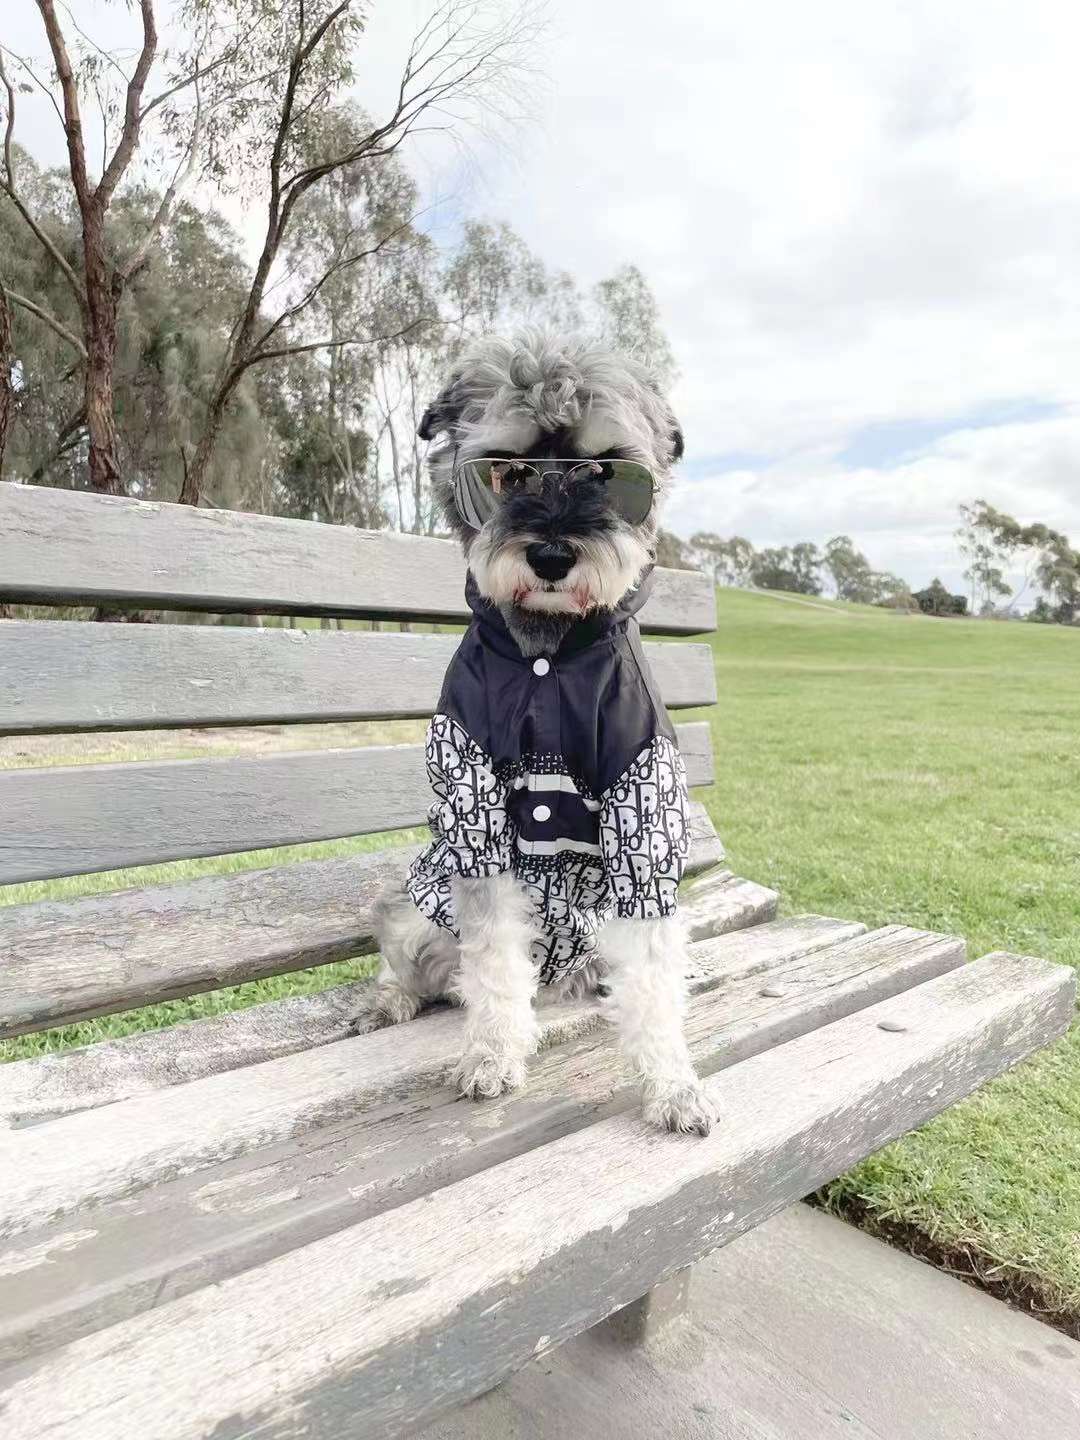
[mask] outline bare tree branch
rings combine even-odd
[[[58,319],[32,300],[8,288],[7,294],[10,301],[34,315],[76,350],[83,362],[87,362],[88,356],[86,348],[81,339]]]
[[[140,132],[142,95],[156,54],[157,34],[152,0],[139,0],[143,26],[143,44],[135,70],[126,90],[124,122],[119,143],[100,180],[95,197],[101,207],[106,209],[117,185],[125,173],[137,146]],[[51,0],[38,0],[39,5],[43,3],[51,5]]]
[[[52,106],[62,126],[64,122],[64,117],[51,88],[36,72],[27,59],[8,47],[0,46],[0,53],[7,53],[30,78]]]
[[[11,315],[8,293],[0,279],[0,477],[3,473],[3,462],[11,423],[15,407],[15,397],[12,374],[13,364],[11,325]]]
[[[59,0],[71,26],[87,46],[92,49],[113,68],[126,85],[128,77],[112,53],[106,50],[95,41],[81,28],[76,20],[71,8],[64,0]]]
[[[249,368],[262,362],[287,356],[319,350],[333,349],[355,345],[369,346],[383,344],[403,337],[422,326],[441,323],[437,317],[425,316],[414,320],[396,332],[373,337],[353,337],[337,340],[328,339],[287,346],[250,355],[236,366],[237,379]]]
[[[88,176],[80,106],[77,87],[65,40],[57,18],[53,0],[35,0],[41,12],[61,89],[63,104],[63,121],[69,156],[70,169],[80,210],[85,210],[91,203],[92,191]]]
[[[197,88],[196,110],[186,154],[182,157],[139,244],[118,271],[125,285],[145,264],[154,241],[173,212],[178,200],[192,179],[197,163],[202,137],[202,118],[201,97]]]
[[[4,49],[0,46],[0,80],[7,94],[7,111],[4,138],[4,177],[0,184],[0,191],[6,195],[35,237],[58,267],[72,289],[81,311],[85,311],[86,301],[85,290],[74,269],[55,243],[36,221],[18,193],[16,186],[12,151],[16,105],[14,88],[9,79],[4,62]]]
[[[313,104],[302,84],[309,79],[318,93],[322,76],[307,69],[320,45],[351,7],[351,0],[338,0],[309,31],[303,0],[297,0],[291,55],[269,158],[267,219],[262,248],[245,304],[233,327],[185,488],[187,501],[194,504],[202,488],[226,409],[242,375],[253,365],[284,356],[346,344],[378,344],[379,340],[325,341],[266,348],[266,341],[316,297],[324,281],[316,281],[295,306],[287,308],[256,340],[260,314],[272,273],[303,195],[325,178],[366,161],[390,157],[426,116],[453,96],[490,109],[493,81],[509,67],[520,66],[536,29],[537,0],[523,0],[510,19],[488,28],[476,23],[482,15],[480,0],[444,0],[413,39],[390,117],[330,157],[299,166],[290,176],[283,173],[286,161],[296,147],[296,126]],[[430,320],[423,319],[404,329],[401,335]]]
[[[336,276],[380,252],[395,238],[411,228],[416,217],[411,216],[380,239],[378,243],[366,249],[344,257],[332,264],[296,303],[281,313],[252,345],[257,352],[283,326],[303,312],[316,298],[326,284]]]

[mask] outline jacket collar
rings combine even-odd
[[[627,593],[613,610],[596,610],[576,621],[566,633],[555,654],[561,656],[577,653],[600,641],[613,632],[624,629],[631,618],[641,609],[648,599],[652,582],[650,566],[642,575],[637,584]],[[503,654],[519,659],[523,658],[507,627],[501,611],[496,604],[480,594],[473,575],[469,570],[464,595],[487,642]]]

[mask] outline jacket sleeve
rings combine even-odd
[[[496,775],[490,758],[457,722],[445,714],[435,714],[429,725],[426,750],[428,776],[435,798],[428,815],[434,842],[425,856],[426,872],[480,878],[510,870],[512,862],[514,832],[507,814],[507,783]]]
[[[676,913],[677,891],[689,849],[689,816],[685,769],[676,745],[665,736],[656,736],[638,755],[601,797],[600,842],[604,865],[612,890],[617,915],[621,918],[656,919]]]

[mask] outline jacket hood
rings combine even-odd
[[[628,591],[613,610],[595,610],[573,623],[566,633],[556,653],[562,655],[580,651],[617,629],[625,628],[626,624],[644,606],[652,590],[652,569],[651,565],[643,573],[637,584]],[[484,632],[504,651],[508,645],[516,656],[521,654],[511,635],[498,604],[481,595],[471,570],[467,574],[465,590],[466,601]]]

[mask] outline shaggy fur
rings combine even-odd
[[[614,608],[653,559],[659,505],[671,463],[682,454],[682,434],[650,371],[638,362],[580,337],[559,337],[531,328],[512,337],[485,336],[463,352],[442,392],[425,413],[420,428],[421,438],[437,440],[428,455],[429,472],[445,519],[459,537],[482,594],[498,604],[523,653],[530,655],[555,648],[575,618],[595,607]],[[504,505],[478,534],[463,521],[455,505],[452,478],[455,467],[468,459],[495,454],[530,459],[617,457],[647,464],[661,487],[652,512],[641,527],[632,527],[613,513],[595,515],[587,493],[567,496],[555,509],[522,496]],[[577,552],[577,562],[566,578],[554,584],[539,582],[523,557],[528,545],[553,537],[568,540]]]
[[[420,436],[433,442],[427,462],[446,521],[459,537],[480,593],[498,605],[519,648],[526,657],[555,651],[574,621],[596,609],[614,609],[653,560],[658,513],[671,464],[682,455],[682,436],[669,406],[645,366],[586,339],[528,329],[510,337],[485,337],[465,351],[421,423]],[[459,941],[420,914],[399,885],[382,897],[375,920],[384,961],[369,1020],[386,1025],[413,1018],[423,1000],[448,995],[465,1005],[465,1051],[450,1078],[470,1098],[492,1097],[523,1084],[527,1057],[536,1049],[537,1027],[532,1005],[538,982],[530,948],[538,921],[530,902],[513,874],[486,879],[458,879],[453,890]],[[612,920],[601,935],[600,959],[558,987],[575,997],[604,983],[624,1054],[641,1084],[645,1117],[663,1128],[707,1134],[715,1114],[693,1070],[682,1029],[686,964],[685,934],[678,916],[663,920]],[[463,460],[494,455],[537,461],[574,458],[629,459],[648,465],[658,483],[654,507],[642,524],[634,527],[608,507],[595,484],[569,484],[563,491],[507,497],[478,533],[456,511],[452,475]],[[571,547],[573,563],[563,579],[545,581],[528,564],[528,546],[556,541]]]

